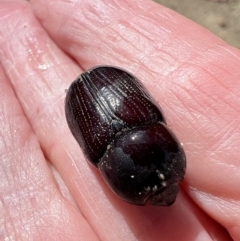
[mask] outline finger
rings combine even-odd
[[[179,197],[178,201],[175,206],[171,207],[172,211],[168,211],[155,212],[153,207],[148,207],[144,209],[138,207],[134,207],[124,203],[113,196],[99,178],[99,174],[94,170],[90,170],[89,166],[84,162],[78,146],[70,135],[63,118],[63,91],[69,84],[69,73],[73,74],[74,63],[57,48],[45,34],[31,14],[26,14],[29,9],[24,4],[24,18],[22,14],[18,15],[14,11],[14,17],[18,19],[12,26],[18,26],[23,31],[16,31],[12,30],[15,36],[14,40],[21,44],[15,47],[11,40],[2,45],[3,52],[1,60],[15,88],[15,90],[33,127],[39,138],[44,149],[45,153],[60,173],[75,197],[84,215],[89,221],[100,237],[104,240],[133,240],[137,237],[140,240],[159,240],[159,230],[161,229],[162,236],[168,240],[174,240],[180,235],[190,234],[186,240],[191,240],[193,236],[199,236],[200,232],[207,241],[210,237],[199,220],[200,217],[196,217],[192,213],[189,202],[184,195]],[[46,69],[42,70],[39,66],[42,66],[42,62],[49,64]],[[184,217],[185,222],[179,226],[179,217]],[[28,61],[30,56],[35,57],[34,62]],[[211,228],[216,225],[208,219]],[[28,29],[21,27],[28,22]],[[32,43],[25,41],[31,37]],[[29,93],[32,93],[31,98],[29,103]],[[19,63],[19,67],[14,65],[14,63]],[[20,73],[25,78],[19,78]],[[69,63],[71,64],[61,65],[61,63]],[[5,30],[1,34],[5,36]],[[119,215],[119,209],[123,215]],[[63,67],[58,69],[59,64]],[[194,228],[190,230],[192,224]],[[178,231],[173,233],[173,229]],[[13,51],[16,55],[12,56]],[[14,70],[10,67],[15,66]]]
[[[93,3],[84,1],[72,2],[67,4],[59,3],[57,8],[54,1],[43,2],[45,1],[34,0],[33,6],[38,17],[53,39],[68,53],[76,59],[85,69],[93,65],[106,63],[121,66],[136,74],[145,84],[159,102],[166,114],[168,123],[184,144],[188,161],[186,181],[194,189],[187,190],[197,203],[213,217],[224,225],[236,239],[240,239],[239,218],[235,213],[239,208],[240,193],[236,184],[240,182],[238,150],[240,139],[239,124],[240,119],[239,96],[240,96],[239,69],[240,56],[239,51],[228,46],[222,41],[202,28],[171,11],[161,7],[151,2],[138,1],[138,3],[129,1],[120,2],[110,1],[98,1]],[[52,21],[56,16],[60,16],[57,21]]]
[[[8,240],[79,240],[79,239],[86,240],[98,240],[91,228],[82,217],[77,208],[67,200],[69,193],[65,190],[65,197],[62,196],[51,173],[44,157],[37,139],[31,128],[17,99],[11,86],[3,72],[3,68],[0,65],[0,94],[1,98],[0,107],[0,193],[1,240]],[[71,232],[71,237],[68,236]]]

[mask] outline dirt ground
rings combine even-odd
[[[240,49],[240,0],[155,0],[155,1],[175,11],[196,22],[204,27],[208,29],[212,32],[217,35],[229,44],[235,47]]]

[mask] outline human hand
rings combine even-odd
[[[225,229],[229,232],[234,240],[240,240],[240,193],[239,189],[240,177],[240,160],[238,152],[240,144],[240,68],[240,51],[232,48],[204,29],[177,14],[150,1],[113,1],[109,0],[84,1],[36,0],[29,3],[19,0],[1,0],[0,5],[0,79],[1,83],[0,126],[0,204],[1,236],[2,240],[102,240],[140,241],[175,240],[231,240]],[[124,202],[116,197],[103,181],[98,171],[87,163],[78,145],[72,136],[67,126],[64,111],[65,90],[82,71],[99,64],[115,65],[126,69],[138,77],[163,109],[169,126],[183,144],[187,157],[187,172],[180,192],[175,203],[171,207],[134,206]]]

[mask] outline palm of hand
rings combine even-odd
[[[119,7],[117,2],[70,3],[65,8],[64,1],[36,1],[31,7],[28,3],[17,1],[0,1],[1,17],[0,24],[1,100],[0,144],[1,156],[0,172],[1,182],[1,214],[4,223],[2,233],[3,240],[11,237],[16,240],[155,240],[193,240],[212,240],[213,235],[217,240],[231,240],[220,224],[225,227],[235,240],[240,240],[239,221],[240,194],[236,183],[240,183],[238,150],[240,137],[239,126],[240,119],[239,98],[240,93],[239,82],[239,51],[232,49],[218,39],[181,17],[150,2],[135,3],[134,7],[127,1]],[[64,114],[64,91],[82,70],[98,64],[112,64],[124,67],[138,76],[162,107],[166,115],[168,123],[184,144],[188,159],[187,174],[176,203],[169,208],[148,206],[144,207],[133,206],[123,202],[115,197],[102,180],[97,170],[88,165],[80,149],[68,130]],[[199,37],[194,33],[199,30]]]

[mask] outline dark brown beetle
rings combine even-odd
[[[83,73],[72,83],[68,90],[65,105],[66,118],[70,129],[75,138],[83,149],[89,161],[100,170],[103,177],[112,190],[120,197],[127,202],[138,205],[143,205],[147,203],[154,205],[162,205],[167,206],[172,204],[175,200],[179,189],[178,184],[184,177],[186,165],[186,160],[184,152],[181,145],[174,134],[168,128],[165,120],[161,111],[143,87],[138,79],[129,73],[116,67],[108,66],[98,66]]]

